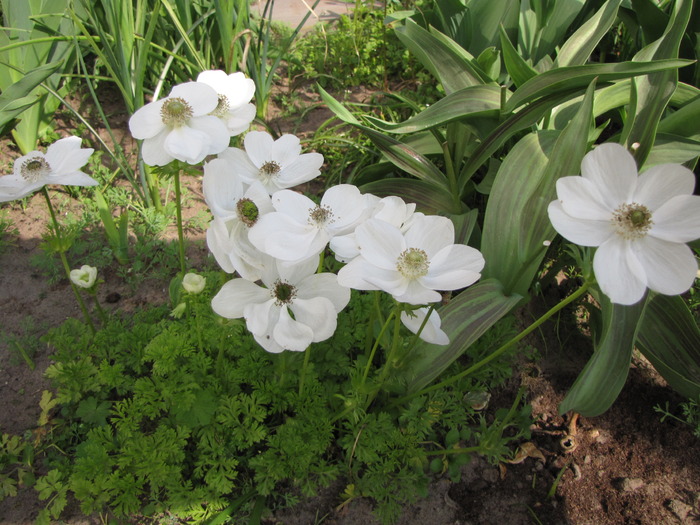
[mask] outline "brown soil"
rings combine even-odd
[[[672,408],[682,401],[641,358],[634,361],[627,384],[613,407],[599,418],[579,418],[573,438],[569,436],[571,419],[557,415],[557,407],[590,353],[590,341],[570,327],[562,334],[552,321],[527,343],[542,356],[536,363],[525,363],[506,386],[493,393],[491,407],[509,406],[520,383],[525,385],[535,422],[531,442],[542,458],[527,457],[522,463],[493,466],[476,457],[463,470],[462,480],[456,484],[438,475],[431,484],[429,497],[406,507],[398,523],[404,525],[516,525],[529,523],[587,525],[640,524],[700,524],[700,444],[688,427],[671,422],[662,423],[653,406],[670,403]],[[0,432],[19,435],[36,429],[42,391],[51,387],[42,374],[50,362],[51,349],[36,343],[38,335],[80,312],[66,279],[52,285],[30,262],[40,251],[41,235],[46,231],[47,215],[42,195],[33,196],[25,208],[11,203],[2,207],[18,232],[2,239],[13,243],[0,252],[0,368],[4,376],[0,384]],[[378,522],[371,512],[373,502],[359,498],[338,510],[343,485],[341,481],[318,496],[268,518],[267,524],[304,525],[322,522],[329,525],[372,525]],[[138,307],[167,301],[167,282],[147,280],[135,290],[123,283],[112,268],[101,269],[100,302],[111,310],[130,311]],[[33,489],[23,488],[17,496],[0,502],[0,524],[26,525],[32,522],[42,505]],[[273,124],[282,131],[311,132],[330,115],[320,108],[306,114],[303,121],[278,118]],[[195,266],[207,258],[202,232],[189,234],[188,255]],[[189,179],[190,214],[204,207],[198,180]],[[14,345],[17,341],[34,347],[34,370],[23,362]],[[0,146],[0,165],[8,166],[18,156],[6,139]],[[100,523],[96,518],[81,517],[75,507],[64,519],[69,524]],[[52,197],[75,205],[61,189],[52,189]],[[541,311],[542,304],[533,304],[523,312],[529,316]],[[301,95],[305,103],[318,100],[307,91]],[[360,91],[354,97],[367,97],[369,93]],[[107,295],[119,300],[108,303]]]

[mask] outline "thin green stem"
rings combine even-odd
[[[550,309],[532,324],[520,333],[483,359],[461,372],[441,382],[423,389],[419,391],[397,399],[391,404],[395,405],[400,404],[412,398],[447,386],[473,373],[498,357],[536,329],[551,317],[569,304],[575,301],[583,295],[588,289],[590,285],[590,281],[585,281],[583,285],[572,294]]]
[[[91,293],[93,296],[96,309],[104,327],[108,321],[108,318],[104,310],[101,306],[99,301],[95,287],[92,287]]]
[[[96,333],[94,325],[79,291],[70,278],[70,273],[71,269],[65,254],[65,248],[62,241],[60,227],[57,220],[56,215],[49,196],[48,190],[45,185],[42,189],[49,210],[53,225],[55,235],[59,243],[58,250],[66,275],[75,295],[84,317],[93,335]]]
[[[180,170],[174,174],[175,192],[176,215],[178,235],[180,267],[180,271],[184,277],[186,270],[185,258],[184,235],[182,221],[181,191],[180,182],[180,177],[184,170]]]
[[[391,320],[395,313],[396,312],[392,311],[389,316],[386,320],[381,329],[377,337],[371,350],[369,358],[364,371],[362,379],[361,386],[364,386],[370,370],[376,351],[385,332],[388,327]]]
[[[298,393],[300,398],[302,396],[304,389],[304,385],[311,352],[311,345],[305,351],[304,361],[303,364],[300,376]]]

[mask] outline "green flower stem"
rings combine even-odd
[[[60,227],[57,220],[56,215],[49,196],[48,190],[45,185],[42,189],[45,197],[52,221],[55,234],[59,242],[59,249],[57,250],[61,259],[66,275],[75,295],[84,317],[93,335],[96,333],[94,325],[83,300],[76,286],[70,278],[70,272],[71,270],[65,254],[66,249],[61,242],[61,236]]]
[[[591,283],[590,281],[585,281],[583,285],[572,294],[550,309],[532,324],[516,336],[507,342],[488,356],[461,372],[441,382],[423,389],[419,391],[397,399],[392,404],[397,405],[415,397],[447,386],[473,373],[498,357],[536,329],[552,316],[569,304],[575,301],[587,291]]]
[[[370,370],[376,351],[385,332],[388,327],[390,322],[392,318],[395,314],[395,311],[392,311],[389,316],[386,320],[381,329],[377,337],[371,350],[370,355],[363,374],[362,381],[361,385],[364,386]]]
[[[93,286],[90,292],[93,296],[96,309],[101,320],[103,324],[103,326],[107,324],[108,318],[104,310],[101,306],[97,296],[96,286]]]
[[[300,375],[298,393],[300,398],[302,396],[304,389],[304,385],[308,366],[310,357],[311,349],[310,345],[305,351],[304,361]]]
[[[367,410],[376,397],[385,381],[390,371],[391,367],[399,346],[400,337],[399,335],[401,326],[400,313],[402,308],[400,303],[397,303],[388,318],[384,326],[388,326],[391,319],[393,316],[394,324],[394,332],[391,347],[379,375],[379,379],[376,387],[370,395],[369,395],[364,408]],[[382,334],[381,332],[377,340],[378,342]]]
[[[184,170],[180,170],[174,174],[175,192],[176,215],[178,234],[180,269],[183,276],[185,275],[186,271],[184,242],[184,235],[182,223],[181,189],[180,184],[180,177]]]

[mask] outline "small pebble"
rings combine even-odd
[[[617,480],[617,485],[620,490],[624,492],[632,492],[637,490],[644,485],[644,480],[637,478],[624,478]]]
[[[672,513],[675,514],[683,523],[687,518],[689,513],[693,510],[692,507],[677,499],[674,499],[667,502],[667,506]]]

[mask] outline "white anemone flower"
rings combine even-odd
[[[312,343],[325,340],[332,336],[337,326],[337,315],[350,301],[350,290],[339,285],[335,274],[329,273],[315,274],[318,258],[312,258],[295,266],[279,264],[270,266],[262,277],[263,287],[244,279],[237,278],[227,282],[212,300],[212,308],[218,314],[227,318],[245,318],[247,327],[259,344],[268,352],[278,353],[284,350],[303,351]]]
[[[142,154],[144,162],[150,165],[164,166],[176,159],[191,164],[197,164],[210,154],[218,154],[228,147],[230,138],[228,127],[217,117],[210,114],[218,107],[218,94],[211,86],[198,82],[187,82],[174,87],[168,96],[145,105],[136,111],[129,120],[129,128],[134,138],[143,139]]]
[[[392,295],[397,301],[417,305],[440,301],[443,296],[436,290],[449,291],[466,287],[477,281],[485,261],[479,251],[466,245],[454,244],[454,226],[448,218],[436,216],[416,216],[405,233],[395,226],[385,221],[373,218],[366,221],[357,227],[356,233],[360,254],[338,272],[338,282],[342,285],[361,290],[382,290]]]
[[[548,207],[549,218],[557,232],[570,241],[579,245],[597,247],[593,261],[593,269],[600,288],[615,304],[631,305],[642,299],[647,288],[666,295],[675,295],[685,292],[693,283],[698,267],[692,251],[685,243],[700,237],[700,197],[692,195],[695,183],[694,173],[681,165],[669,164],[657,165],[638,175],[634,158],[625,148],[617,144],[610,143],[598,146],[583,158],[581,169],[582,176],[563,177],[556,182],[557,198]]]
[[[441,329],[441,320],[439,315],[436,310],[433,310],[428,317],[427,321],[425,320],[429,309],[424,307],[409,312],[403,311],[400,317],[402,322],[412,333],[416,334],[423,327],[419,334],[420,339],[432,344],[443,345],[449,344],[449,338],[445,332]]]
[[[281,190],[272,195],[272,203],[276,211],[265,215],[250,229],[249,238],[253,245],[263,252],[281,260],[289,262],[297,262],[321,253],[332,237],[350,232],[364,219],[368,210],[366,204],[367,200],[355,185],[341,184],[332,187],[326,191],[318,205],[307,197],[291,190]]]
[[[71,270],[69,276],[72,283],[81,288],[90,289],[95,284],[97,275],[97,268],[88,265],[84,265],[79,269],[75,269]]]
[[[230,159],[237,168],[237,173],[245,183],[250,184],[257,180],[261,182],[270,195],[281,189],[287,189],[308,181],[318,176],[323,162],[323,156],[318,153],[301,153],[300,141],[296,136],[288,134],[283,135],[275,141],[269,133],[258,131],[250,131],[244,138],[245,151],[238,148],[229,148],[219,154],[220,158]]]
[[[220,70],[202,71],[197,78],[197,82],[203,83],[211,87],[218,93],[218,104],[211,114],[222,120],[228,129],[230,136],[236,136],[246,131],[255,117],[256,113],[255,106],[250,102],[255,92],[255,84],[253,80],[247,77],[241,72],[228,74]]]
[[[33,151],[15,160],[13,174],[0,177],[0,203],[22,198],[47,185],[51,184],[85,186],[96,186],[98,182],[80,170],[87,162],[94,150],[90,148],[80,148],[81,138],[72,136],[57,140],[48,147],[45,154],[39,151]]]
[[[253,281],[260,280],[262,268],[269,263],[269,256],[265,255],[252,245],[249,239],[249,230],[263,216],[274,210],[269,195],[260,182],[256,182],[249,187],[241,182],[233,173],[229,161],[222,159],[215,159],[204,165],[203,193],[214,217],[207,231],[207,243],[210,250],[223,270],[229,273],[238,272],[241,277]]]

